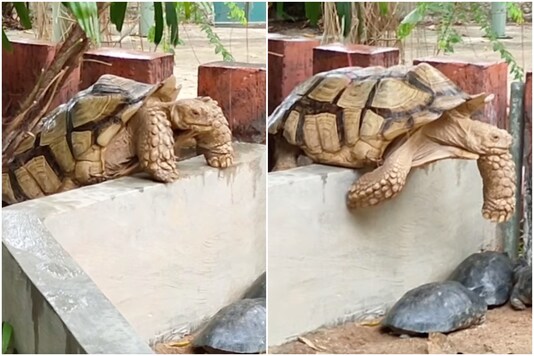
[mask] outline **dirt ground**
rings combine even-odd
[[[174,48],[175,60],[174,73],[182,86],[180,97],[193,97],[197,95],[198,65],[215,61],[222,61],[222,56],[214,52],[214,45],[210,44],[204,32],[203,33],[198,25],[184,24],[180,28],[180,36],[184,43]],[[219,36],[226,49],[232,54],[236,61],[248,63],[266,63],[266,28],[249,28],[237,27],[233,28],[223,27],[212,27],[213,31]],[[119,35],[105,35],[101,46],[122,48],[149,51],[153,51],[155,46],[147,41],[147,39],[137,36],[126,36],[118,43]],[[25,31],[9,30],[7,34],[8,38],[35,38],[34,32],[30,30]],[[162,52],[161,44],[156,51]]]
[[[280,346],[270,348],[268,353],[299,354],[407,354],[452,353],[479,354],[485,353],[506,354],[532,354],[532,310],[516,311],[507,306],[499,308],[489,310],[485,324],[473,328],[455,332],[447,335],[437,334],[431,336],[431,340],[422,337],[400,338],[383,331],[377,326],[366,326],[355,323],[348,323],[338,327],[318,330],[303,336],[300,340],[290,342]]]

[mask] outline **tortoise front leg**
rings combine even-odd
[[[363,175],[353,184],[348,193],[347,198],[347,206],[350,208],[361,208],[376,205],[385,200],[393,198],[401,191],[405,184],[407,176],[411,169],[412,165],[412,154],[407,154],[406,150],[399,149],[388,157],[385,161],[383,165],[372,171]]]
[[[219,116],[213,122],[211,126],[211,130],[199,134],[196,138],[198,152],[204,155],[206,161],[210,166],[218,168],[225,168],[229,167],[233,164],[234,154],[232,143],[232,134],[226,120],[221,120]]]
[[[166,183],[174,182],[178,177],[178,173],[174,151],[174,139],[167,111],[161,108],[155,107],[140,110],[137,115],[138,124],[137,133],[136,150],[141,170],[149,174],[154,180]]]

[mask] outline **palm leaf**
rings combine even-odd
[[[7,353],[11,342],[13,332],[13,328],[10,323],[4,322],[2,324],[2,353],[5,354]]]
[[[319,2],[306,2],[305,5],[305,9],[306,17],[310,22],[311,25],[316,26],[321,16],[321,3]]]
[[[178,45],[179,41],[178,22],[177,9],[177,3],[171,2],[165,2],[165,16],[167,25],[171,30],[170,43],[174,46]]]
[[[162,39],[163,33],[164,22],[163,17],[163,12],[162,3],[160,2],[154,2],[154,14],[155,26],[154,43],[158,46]]]
[[[127,2],[111,2],[110,9],[110,19],[112,23],[116,26],[117,31],[121,32],[122,30],[123,25],[127,7]]]
[[[100,35],[99,24],[98,11],[96,2],[62,2],[62,4],[68,8],[74,16],[82,29],[83,29],[87,36],[100,45]]]
[[[12,46],[3,28],[2,31],[2,49],[8,51],[8,52],[12,52],[13,50]]]
[[[13,5],[16,11],[19,18],[20,22],[25,29],[29,29],[32,28],[31,20],[29,14],[29,10],[24,2],[12,2]]]

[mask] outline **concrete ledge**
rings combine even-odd
[[[29,212],[39,219],[57,242],[54,246],[63,248],[94,282],[93,289],[104,294],[145,342],[152,343],[193,329],[206,318],[211,316],[223,306],[239,297],[258,275],[265,271],[265,164],[266,154],[264,145],[248,144],[235,144],[236,166],[223,170],[208,167],[202,156],[177,163],[182,178],[172,184],[163,184],[139,177],[128,177],[15,205],[4,209],[4,222],[12,217],[5,212],[18,213]],[[20,224],[16,219],[3,232],[20,236],[11,244],[24,243],[24,234],[15,231]],[[58,284],[68,289],[69,280]],[[94,318],[99,318],[99,313],[92,313]],[[120,342],[123,347],[131,342]],[[47,296],[45,284],[42,293]],[[32,253],[37,254],[39,250],[35,248]],[[38,270],[35,278],[41,277]]]
[[[381,315],[406,291],[421,284],[445,278],[459,262],[472,253],[487,248],[500,248],[502,244],[496,236],[496,226],[481,217],[482,195],[482,182],[475,161],[445,160],[412,171],[404,190],[394,199],[379,206],[351,213],[345,206],[346,192],[359,173],[352,170],[319,165],[314,165],[269,174],[269,243],[268,306],[269,313],[268,338],[270,346],[278,345],[302,333],[352,320],[364,319]]]
[[[2,254],[2,320],[10,322],[14,328],[15,347],[19,353],[45,353],[52,354],[75,353],[152,353],[151,349],[137,335],[128,323],[76,263],[53,238],[39,219],[30,213],[16,212],[6,208],[2,214],[2,233],[3,237]]]

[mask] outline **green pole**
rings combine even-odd
[[[497,38],[505,38],[505,31],[507,14],[506,3],[502,2],[492,2],[491,5],[491,28],[493,32],[497,35]]]
[[[524,114],[523,104],[524,92],[524,82],[512,82],[511,87],[509,121],[510,134],[513,136],[513,142],[511,148],[512,157],[515,165],[516,181],[516,190],[515,195],[516,201],[515,208],[515,212],[510,221],[504,223],[504,242],[505,252],[515,261],[518,255],[518,246],[522,205],[522,197],[521,193],[522,189],[523,153],[524,135],[524,122],[523,118]]]
[[[140,15],[139,32],[140,36],[144,37],[148,37],[149,29],[155,24],[154,15],[154,2],[140,2]]]

